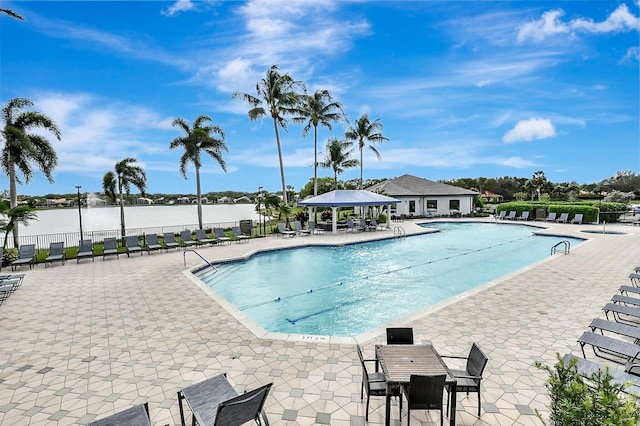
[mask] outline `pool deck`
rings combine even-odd
[[[90,260],[17,271],[27,273],[22,285],[0,308],[0,425],[66,425],[86,423],[148,401],[153,425],[180,424],[176,394],[177,390],[225,371],[238,392],[274,381],[265,409],[272,425],[364,425],[365,403],[360,400],[361,370],[353,344],[362,344],[366,357],[372,357],[375,343],[385,343],[382,327],[352,339],[268,334],[242,324],[241,315],[229,313],[185,272],[204,264],[194,253],[175,251]],[[640,227],[607,224],[607,231],[622,231],[625,235],[589,234],[581,230],[602,230],[601,226],[527,222],[547,228],[540,233],[588,238],[566,255],[559,254],[394,323],[413,327],[417,342],[432,342],[442,354],[466,354],[472,342],[478,342],[490,359],[483,383],[482,416],[477,418],[477,395],[458,395],[457,425],[542,425],[533,410],[547,411],[546,375],[533,365],[538,360],[553,364],[556,352],[582,355],[576,340],[594,317],[604,317],[601,309],[640,262]],[[313,244],[341,244],[393,236],[392,230],[374,232],[329,234],[306,237],[253,239],[248,243],[198,248],[197,252],[213,263],[229,259],[245,257],[257,251]],[[368,425],[384,425],[384,398],[372,397]],[[438,413],[412,412],[412,422],[435,422]],[[425,231],[412,221],[391,224],[404,227],[408,235]],[[393,424],[397,424],[397,407],[392,407]]]

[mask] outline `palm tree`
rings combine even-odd
[[[10,207],[14,208],[18,206],[16,183],[22,183],[16,174],[17,169],[22,173],[25,183],[29,183],[33,175],[32,164],[33,162],[51,183],[53,181],[52,173],[57,163],[57,156],[55,150],[44,136],[29,132],[38,129],[43,129],[52,133],[59,141],[61,136],[60,131],[54,122],[46,115],[36,111],[20,111],[24,108],[34,106],[30,100],[22,98],[13,98],[2,108],[2,118],[5,124],[1,134],[4,141],[1,164],[2,170],[8,175],[10,199]],[[18,224],[13,228],[14,246],[18,247]]]
[[[202,166],[201,157],[202,150],[216,160],[222,169],[226,172],[226,164],[222,157],[222,151],[229,152],[224,140],[225,136],[221,127],[211,124],[206,124],[212,121],[207,115],[200,115],[195,120],[192,127],[183,119],[179,118],[173,119],[172,126],[181,128],[186,135],[175,139],[170,144],[170,149],[184,147],[184,152],[180,159],[180,172],[185,179],[187,178],[186,174],[188,162],[193,162],[195,169],[197,193],[197,208],[199,228],[203,230],[201,190],[200,170]]]
[[[340,121],[345,119],[345,116],[342,105],[338,102],[334,102],[330,93],[328,90],[318,90],[311,96],[307,94],[302,95],[300,101],[300,105],[297,112],[300,115],[292,120],[297,123],[307,123],[303,130],[303,136],[306,137],[312,126],[314,130],[314,196],[318,196],[317,173],[317,168],[318,164],[317,153],[318,125],[326,127],[330,132],[332,129],[331,123]]]
[[[8,235],[16,226],[19,223],[27,226],[31,220],[37,220],[37,214],[30,206],[23,205],[12,208],[4,201],[0,201],[0,214],[8,217],[8,220],[0,219],[0,230],[5,231],[3,249],[7,249]],[[0,258],[0,263],[3,261]]]
[[[250,104],[252,108],[248,112],[250,120],[254,121],[268,114],[272,117],[273,122],[278,154],[284,203],[288,203],[283,162],[278,128],[281,127],[286,131],[287,122],[283,115],[295,113],[299,96],[297,90],[302,86],[301,82],[295,81],[292,77],[287,74],[281,74],[277,65],[272,65],[266,72],[265,76],[256,85],[257,96],[239,92],[234,93],[231,99],[240,99]]]
[[[360,176],[359,189],[363,189],[363,150],[367,142],[380,143],[388,140],[388,138],[382,135],[383,126],[380,122],[379,118],[371,122],[369,119],[367,114],[363,114],[360,118],[356,120],[354,128],[351,125],[345,134],[345,138],[358,143],[358,147],[360,155]],[[381,156],[377,149],[373,145],[369,144],[368,147],[372,151],[380,161]]]
[[[106,173],[103,178],[103,189],[106,196],[115,203],[118,196],[119,200],[121,223],[121,237],[125,238],[125,223],[123,190],[126,195],[130,195],[130,189],[131,185],[137,187],[144,197],[146,186],[146,173],[141,167],[135,164],[137,160],[133,158],[125,158],[115,164],[115,173],[111,171]]]
[[[327,141],[326,150],[326,156],[325,161],[319,163],[319,166],[325,168],[330,168],[334,171],[335,189],[338,189],[338,174],[342,173],[348,168],[358,167],[359,161],[355,159],[351,159],[350,157],[353,151],[352,149],[353,143],[349,141],[341,141],[335,138],[332,138]]]
[[[9,9],[0,8],[0,14],[5,14],[22,21],[24,21],[24,18],[18,14]]]

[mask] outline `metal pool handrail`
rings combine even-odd
[[[217,268],[201,255],[195,250],[193,249],[185,249],[183,252],[183,258],[185,268],[186,266],[186,253],[188,252],[192,252],[196,254],[199,257],[210,267],[215,271],[218,272]]]

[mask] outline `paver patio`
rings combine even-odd
[[[82,424],[148,401],[153,425],[179,424],[177,390],[224,371],[239,392],[271,381],[275,382],[265,408],[273,425],[364,425],[364,403],[360,399],[360,367],[354,347],[356,340],[255,335],[182,272],[203,264],[192,252],[173,251],[149,255],[89,260],[26,270],[24,283],[0,308],[0,423],[4,425],[55,425]],[[555,352],[581,354],[576,339],[594,317],[602,316],[601,309],[635,266],[640,265],[640,227],[607,224],[607,230],[620,230],[627,235],[601,235],[580,233],[585,229],[602,229],[598,226],[545,224],[549,233],[584,237],[590,240],[572,249],[571,255],[556,255],[467,294],[414,315],[405,322],[413,327],[417,343],[431,341],[442,354],[466,354],[472,342],[478,342],[490,358],[483,383],[483,414],[476,418],[476,396],[459,396],[457,419],[459,425],[539,425],[534,409],[546,412],[545,374],[534,367],[534,361],[555,362]],[[286,239],[271,237],[253,240],[248,244],[203,247],[197,251],[212,262],[246,255],[261,248],[282,247],[315,242],[336,243],[394,234],[380,231],[360,234],[322,235]],[[385,342],[382,327],[357,338],[369,358],[375,344]],[[371,398],[369,425],[384,424],[384,398]],[[436,421],[436,414],[412,413],[413,423]],[[401,224],[410,234],[422,230],[407,220]]]

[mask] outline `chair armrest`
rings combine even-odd
[[[467,359],[467,356],[463,356],[447,355],[440,355],[441,358],[448,358],[463,359]]]
[[[463,375],[455,375],[454,378],[459,379],[459,378],[472,379],[482,380],[482,376]]]

